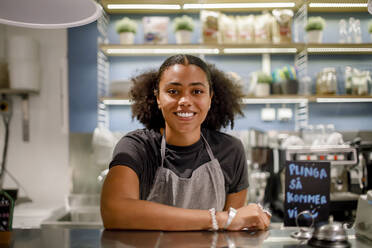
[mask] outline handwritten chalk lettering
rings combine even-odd
[[[316,179],[323,179],[328,177],[326,170],[323,168],[320,169],[315,167],[300,166],[293,163],[292,162],[289,166],[289,171],[291,176],[295,175],[296,176],[309,177],[313,177]]]
[[[295,208],[291,209],[292,208],[287,209],[288,216],[291,220],[292,219],[296,218],[298,214],[298,210],[296,206]],[[311,212],[311,214],[312,218],[316,219],[318,217],[319,213],[316,209],[312,209]]]
[[[314,219],[316,219],[318,217],[319,213],[316,209],[313,209],[312,208],[311,213]]]
[[[293,190],[297,190],[302,189],[302,184],[300,178],[300,177],[295,178],[297,179],[291,179],[289,186],[290,189]]]
[[[293,208],[295,209],[289,209],[287,210],[289,218],[292,218],[290,219],[297,217],[298,214],[297,207]]]
[[[315,194],[316,195],[306,194],[295,194],[291,192],[287,192],[287,197],[286,199],[287,203],[308,203],[318,205],[322,205],[327,204],[327,199],[325,195]]]

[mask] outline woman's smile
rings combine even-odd
[[[175,114],[179,117],[183,119],[187,119],[188,120],[190,119],[195,115],[197,114],[194,112],[185,112],[181,111],[183,112],[176,112]]]

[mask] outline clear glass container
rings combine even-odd
[[[348,34],[347,31],[347,23],[345,19],[341,19],[339,22],[339,43],[346,43],[347,41]]]
[[[322,72],[318,73],[316,84],[316,93],[322,95],[333,95],[337,93],[337,82],[336,69],[332,67],[328,67],[330,68],[324,68]]]

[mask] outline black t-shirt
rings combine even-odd
[[[146,199],[151,190],[157,168],[161,166],[161,155],[160,151],[162,135],[158,132],[154,130],[144,129],[139,129],[125,135],[117,144],[114,150],[113,159],[110,164],[110,168],[117,165],[124,165],[129,167],[135,171],[139,179],[140,185],[140,199]],[[248,184],[247,163],[243,146],[240,140],[228,134],[207,129],[202,130],[203,135],[209,144],[215,157],[219,161],[224,177],[226,194],[235,193],[247,188]],[[199,141],[189,146],[175,146],[167,144],[164,163],[164,167],[170,169],[180,177],[185,178],[191,177],[193,171],[206,162],[210,161],[206,148],[202,139],[199,139]]]

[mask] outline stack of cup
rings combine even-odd
[[[7,41],[8,60],[9,70],[9,74],[10,88],[13,89],[40,90],[40,66],[39,45],[37,41],[30,37],[26,36],[10,36]]]

